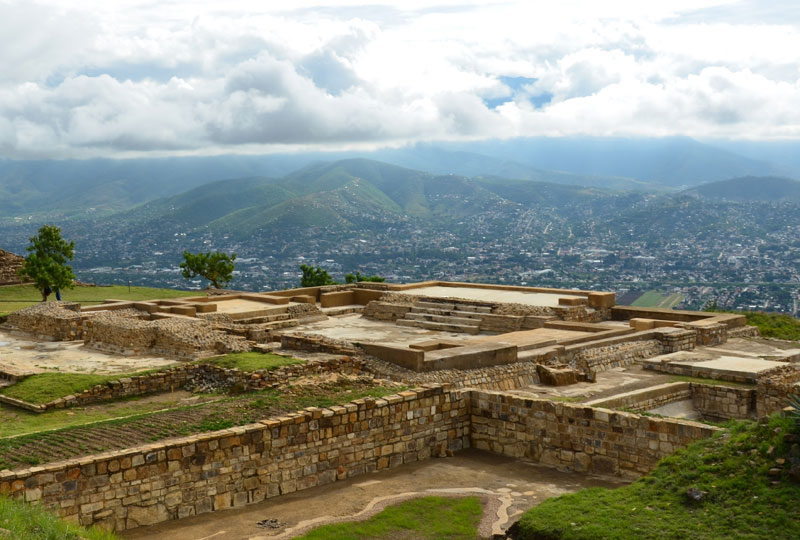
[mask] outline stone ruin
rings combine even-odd
[[[0,249],[0,285],[13,285],[25,283],[27,282],[20,278],[18,273],[24,262],[24,258],[16,254]]]
[[[283,349],[340,355],[332,364],[311,363],[261,375],[184,364],[165,374],[145,375],[75,398],[76,403],[116,392],[122,395],[179,384],[214,389],[234,384],[249,388],[272,388],[311,370],[348,371],[418,387],[392,396],[362,399],[338,406],[308,409],[253,424],[22,471],[0,471],[0,492],[56,506],[61,516],[120,530],[258,502],[265,499],[470,447],[572,471],[635,477],[648,471],[658,460],[691,441],[717,432],[722,429],[685,420],[634,414],[687,399],[710,419],[762,417],[782,408],[789,393],[800,393],[800,359],[787,355],[753,379],[749,387],[680,382],[653,386],[581,403],[569,403],[527,396],[520,390],[533,384],[560,387],[591,383],[603,372],[648,363],[670,373],[695,373],[703,364],[682,365],[675,355],[691,355],[700,347],[723,345],[733,335],[753,336],[741,316],[614,306],[613,294],[566,290],[554,305],[531,305],[459,297],[433,298],[418,294],[421,285],[371,284],[302,289],[259,295],[245,293],[145,302],[113,301],[89,308],[66,302],[47,302],[10,314],[5,328],[50,339],[83,341],[86,346],[122,354],[155,353],[184,359],[243,350],[279,341]],[[352,313],[395,327],[464,334],[464,340],[443,337],[411,342],[378,343],[325,337],[300,324]],[[135,487],[136,496],[116,495],[111,486]],[[208,476],[209,469],[230,471],[223,482]],[[77,488],[59,478],[74,473]],[[209,486],[223,486],[209,496]],[[526,288],[497,287],[508,292]],[[535,289],[554,297],[553,290]]]

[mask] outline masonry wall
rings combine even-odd
[[[584,347],[580,345],[568,347],[565,352],[566,358],[579,369],[588,372],[602,372],[617,367],[622,367],[630,365],[640,360],[662,354],[663,347],[659,340],[652,339],[648,340],[616,343],[599,347]]]
[[[0,394],[0,402],[37,412],[44,412],[51,409],[67,408],[127,397],[144,395],[152,393],[167,392],[185,387],[188,383],[194,386],[208,384],[215,388],[229,388],[235,386],[247,391],[278,387],[295,378],[324,373],[342,373],[353,374],[360,373],[363,368],[362,360],[348,356],[317,362],[285,366],[272,370],[246,372],[236,369],[227,369],[212,365],[187,364],[158,372],[123,378],[95,386],[78,394],[71,395],[42,404],[30,404]]]
[[[83,330],[83,318],[80,312],[80,305],[75,303],[61,302],[48,302],[38,304],[10,313],[7,319],[7,327],[11,330],[31,334],[41,339],[60,341],[69,341],[81,339]]]
[[[691,395],[694,409],[703,415],[703,417],[712,420],[721,420],[755,418],[757,412],[756,400],[757,392],[755,388],[710,385],[691,383]]]
[[[721,429],[693,422],[649,417],[574,404],[554,402],[542,399],[527,399],[496,393],[473,391],[470,395],[471,430],[470,439],[473,447],[516,458],[524,457],[543,464],[576,471],[600,474],[616,474],[633,477],[649,472],[660,459],[692,441],[712,435]]]
[[[756,403],[758,417],[767,416],[788,406],[787,397],[792,394],[800,396],[800,366],[793,364],[772,369],[758,380],[757,387],[758,399]]]
[[[624,409],[634,412],[644,412],[665,405],[679,401],[691,399],[692,395],[690,383],[686,382],[677,382],[675,383],[668,383],[638,390],[622,393],[606,399],[590,401],[584,404],[594,407]]]
[[[258,502],[265,499],[444,454],[447,450],[456,451],[469,445],[469,414],[466,397],[445,387],[432,387],[405,392],[380,399],[367,398],[331,408],[313,408],[241,427],[14,472],[0,471],[0,492],[44,506],[61,516],[85,525],[96,524],[120,530]]]

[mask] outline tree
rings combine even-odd
[[[314,267],[308,265],[302,264],[300,268],[302,272],[301,283],[301,287],[311,287],[329,285],[335,285],[339,282],[334,281],[328,273],[327,271],[318,266]]]
[[[198,275],[208,280],[216,288],[222,288],[232,280],[235,265],[236,253],[229,255],[223,252],[210,252],[193,254],[187,251],[183,252],[184,261],[180,265],[183,277],[190,279]]]
[[[355,274],[351,273],[346,274],[345,279],[346,283],[350,284],[358,282],[385,282],[385,278],[380,276],[376,275],[369,276],[360,274],[357,270]]]
[[[44,300],[51,289],[58,291],[65,288],[72,288],[75,277],[71,267],[65,263],[74,259],[74,242],[68,242],[61,237],[61,231],[59,227],[51,225],[45,225],[40,228],[37,235],[29,238],[30,244],[26,249],[29,253],[19,271],[20,277],[30,279],[41,292]]]

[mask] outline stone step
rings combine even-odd
[[[465,304],[460,304],[456,303],[454,309],[458,311],[464,312],[481,313],[491,313],[492,309],[490,306],[485,306]]]
[[[405,317],[406,320],[428,321],[451,324],[459,324],[469,326],[480,326],[480,320],[472,318],[465,318],[446,315],[440,315],[424,313],[407,313]]]
[[[244,319],[235,320],[236,323],[243,324],[253,324],[266,323],[280,321],[284,321],[292,318],[291,314],[285,313],[281,313],[279,314],[261,316]]]
[[[455,305],[454,303],[446,302],[422,301],[421,300],[414,303],[414,307],[428,308],[442,310],[450,310],[454,309]]]
[[[485,315],[481,313],[453,310],[437,309],[431,308],[413,307],[409,313],[420,314],[425,314],[441,316],[452,316],[479,320]]]
[[[437,322],[400,319],[395,322],[399,326],[424,328],[430,330],[443,331],[457,333],[478,334],[480,330],[478,326],[472,326],[457,324],[450,324]]]

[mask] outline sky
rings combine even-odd
[[[357,2],[152,0],[0,1],[0,158],[25,159],[117,157],[371,149],[424,142],[544,136],[658,137],[680,135],[698,138],[773,140],[800,139],[800,4],[797,0],[743,1],[701,0],[449,1]]]

